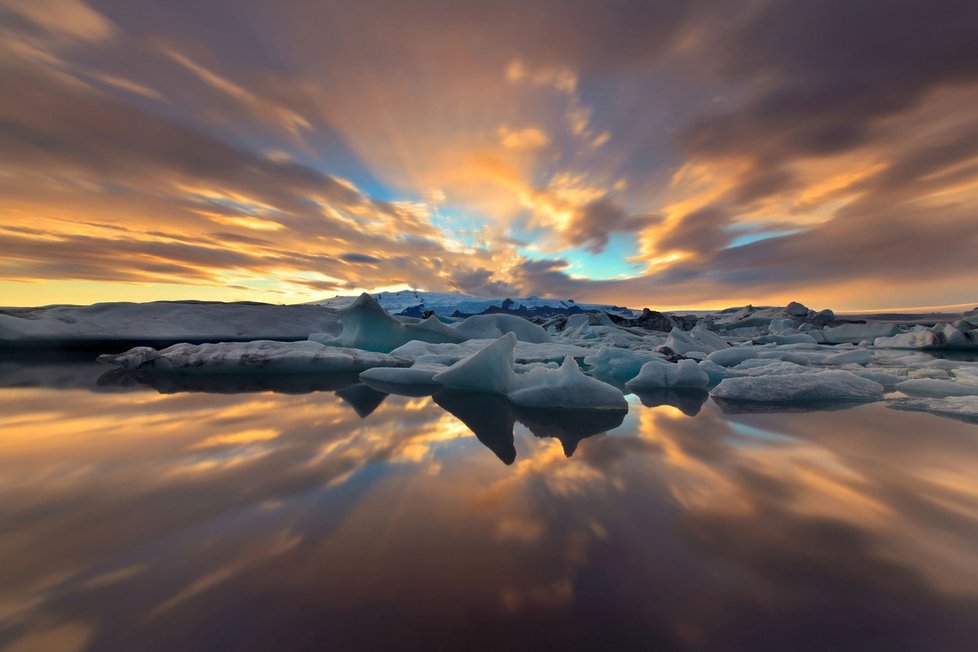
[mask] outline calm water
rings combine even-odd
[[[349,385],[350,379],[238,379],[217,383],[162,382],[147,388],[133,378],[104,377],[105,367],[52,358],[42,364],[0,363],[0,650],[351,649],[973,650],[978,648],[978,425],[873,405],[818,412],[730,414],[694,395],[649,397],[633,403],[625,418],[516,412],[501,400],[453,395],[401,397]]]

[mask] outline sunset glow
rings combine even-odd
[[[552,296],[662,309],[788,303],[847,310],[964,304],[978,300],[978,41],[974,40],[975,8],[956,2],[493,2],[212,2],[93,0],[0,0],[0,306],[198,298],[296,303],[360,291],[405,287],[486,296]]]

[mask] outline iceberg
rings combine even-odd
[[[857,364],[863,366],[867,365],[872,361],[874,356],[872,351],[867,349],[855,349],[839,353],[833,354],[825,358],[821,363],[829,365]]]
[[[530,343],[549,343],[551,338],[542,327],[518,316],[503,314],[477,315],[451,326],[442,322],[433,315],[419,322],[405,323],[388,314],[380,304],[368,294],[364,294],[338,314],[342,329],[338,336],[322,333],[308,334],[308,339],[325,345],[356,348],[371,351],[388,353],[411,342],[418,342],[438,344],[456,344],[475,339],[496,339],[506,333],[514,333],[519,340]]]
[[[823,342],[829,344],[858,343],[864,340],[873,340],[880,337],[887,337],[899,333],[899,328],[893,323],[873,323],[871,324],[845,324],[838,326],[824,328],[820,331],[813,331],[821,336]]]
[[[882,399],[884,389],[882,385],[844,370],[828,370],[819,372],[766,376],[730,378],[725,379],[711,392],[711,396],[730,401],[744,401],[774,403],[812,402],[817,401],[873,401]]]
[[[644,364],[637,375],[626,383],[626,387],[630,390],[643,389],[671,388],[680,388],[701,389],[709,385],[709,376],[693,360],[685,359],[675,363],[658,360],[653,360]]]
[[[359,378],[363,381],[373,383],[380,383],[392,385],[437,385],[434,376],[447,368],[443,365],[416,364],[410,367],[373,367],[360,373]]]
[[[437,344],[413,341],[391,351],[391,355],[412,359],[418,362],[443,364],[448,366],[483,349],[498,338],[488,339],[467,340],[458,344]],[[547,344],[537,344],[517,341],[514,356],[516,362],[521,363],[550,362],[560,362],[568,355],[581,359],[591,354],[593,350],[562,342],[555,342]]]
[[[519,316],[504,314],[473,315],[456,324],[452,330],[461,340],[478,339],[495,339],[509,333],[513,333],[517,339],[524,342],[541,344],[551,342],[551,338],[542,327]]]
[[[906,380],[895,385],[894,389],[911,396],[942,398],[956,396],[978,396],[978,385],[965,382],[955,382],[951,380],[947,380],[932,378],[914,378]]]
[[[103,354],[97,358],[100,363],[112,365],[130,371],[176,372],[190,374],[292,373],[358,372],[373,367],[409,366],[412,361],[385,354],[354,349],[326,346],[310,341],[286,342],[259,340],[254,342],[198,344],[182,343],[160,350],[149,347],[137,347],[120,354]]]
[[[661,356],[649,351],[626,349],[610,346],[603,346],[583,357],[584,362],[591,368],[591,373],[597,377],[617,381],[625,381],[635,377],[639,372],[644,364],[653,360],[662,360]]]
[[[526,407],[553,408],[577,408],[627,410],[627,403],[621,391],[610,385],[584,374],[574,359],[568,355],[559,369],[537,368],[516,377],[515,388],[508,393],[508,397],[513,403]]]
[[[741,346],[718,350],[708,354],[707,359],[712,362],[725,367],[732,367],[737,365],[746,360],[759,357],[762,351],[768,350],[767,347]]]
[[[434,375],[432,380],[449,388],[506,395],[515,385],[515,349],[517,338],[514,333],[508,333],[494,342],[473,354],[455,363],[450,367]]]
[[[481,350],[457,362],[450,367],[434,375],[433,380],[451,389],[499,394],[506,396],[515,404],[531,407],[559,407],[613,409],[627,409],[627,404],[621,391],[614,387],[584,374],[572,356],[566,356],[561,366],[556,369],[540,366],[518,375],[514,369],[515,361],[516,334],[508,333]]]
[[[699,326],[695,326],[688,332],[673,328],[670,332],[664,345],[679,355],[685,355],[690,352],[698,351],[708,354],[731,346],[724,339],[712,332],[704,329]]]
[[[309,340],[325,345],[361,349],[368,351],[388,353],[394,349],[411,341],[417,341],[439,343],[455,343],[467,338],[459,336],[452,328],[433,317],[418,323],[403,323],[390,315],[368,294],[364,293],[348,307],[340,311],[339,318],[342,329],[338,336],[321,333],[307,334]]]

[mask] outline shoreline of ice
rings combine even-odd
[[[120,341],[137,336],[145,319],[153,323],[144,330],[149,338],[173,338],[183,334],[233,336],[218,343],[194,342],[194,338],[165,348],[138,346],[119,354],[103,354],[98,361],[140,374],[315,374],[355,371],[363,382],[394,388],[426,385],[504,396],[514,404],[537,408],[627,409],[625,394],[704,392],[726,404],[787,405],[830,401],[847,402],[916,399],[904,409],[926,409],[932,400],[933,412],[967,412],[978,397],[978,360],[935,358],[932,351],[978,351],[978,311],[968,311],[955,321],[924,326],[886,322],[840,323],[831,311],[815,311],[795,302],[783,308],[744,307],[707,314],[694,323],[663,320],[646,310],[644,319],[598,312],[577,312],[540,319],[496,312],[453,319],[429,315],[424,319],[392,315],[366,293],[338,312],[319,307],[197,303],[103,304],[0,312],[0,341],[40,343],[74,332],[79,341]],[[278,330],[282,337],[249,337]]]

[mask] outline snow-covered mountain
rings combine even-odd
[[[537,297],[493,298],[471,296],[455,293],[404,290],[395,292],[382,292],[371,295],[391,314],[421,317],[428,311],[443,316],[463,316],[496,312],[502,312],[527,316],[549,316],[594,311],[602,311],[628,318],[634,317],[635,313],[627,307],[599,304],[579,304],[571,299],[562,300]],[[337,296],[315,304],[336,309],[346,308],[355,300],[357,296]]]

